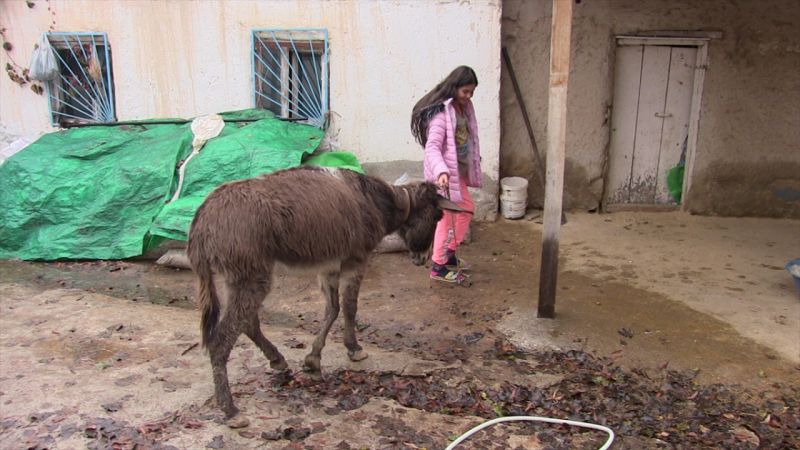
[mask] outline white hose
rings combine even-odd
[[[197,154],[207,141],[219,135],[225,125],[222,117],[217,114],[212,114],[195,118],[191,124],[191,129],[194,135],[192,143],[192,152],[182,163],[179,169],[178,184],[175,192],[168,204],[178,199],[181,193],[186,167],[191,159]]]
[[[178,199],[180,195],[182,189],[182,185],[184,180],[186,166],[191,159],[197,154],[199,153],[199,148],[193,150],[191,154],[184,160],[179,169],[178,184],[173,196],[168,203],[170,203]]]
[[[498,423],[513,421],[521,421],[544,422],[558,424],[563,424],[593,429],[606,432],[609,436],[607,440],[599,450],[608,450],[614,439],[614,433],[610,428],[600,425],[589,423],[561,419],[557,419],[534,416],[509,416],[490,420],[473,428],[451,443],[445,450],[452,450],[458,445],[475,433],[483,429]]]

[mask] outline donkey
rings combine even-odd
[[[369,256],[385,235],[395,232],[404,239],[415,264],[420,265],[432,242],[436,225],[443,215],[440,208],[457,209],[456,205],[440,196],[433,183],[418,183],[402,186],[392,186],[382,180],[345,170],[302,167],[285,170],[249,179],[224,184],[211,193],[197,211],[190,229],[187,254],[199,281],[198,302],[201,312],[202,343],[209,351],[215,388],[215,398],[232,427],[238,411],[232,399],[227,373],[227,360],[239,335],[244,332],[260,349],[269,361],[272,369],[282,371],[289,367],[280,351],[261,333],[258,315],[262,302],[270,291],[274,266],[279,263],[292,268],[317,270],[321,290],[327,300],[324,323],[304,361],[304,368],[315,379],[321,378],[321,354],[328,333],[340,310],[339,288],[343,285],[344,343],[351,361],[360,361],[368,356],[357,342],[355,331],[358,294]],[[216,284],[221,281],[225,288],[218,293]]]

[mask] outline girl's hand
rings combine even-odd
[[[441,173],[437,179],[437,183],[439,187],[446,190],[448,188],[449,184],[449,174],[447,173]]]

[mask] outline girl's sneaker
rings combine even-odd
[[[454,254],[450,254],[448,260],[445,265],[446,268],[452,271],[467,271],[471,269],[471,266],[464,260],[458,257]]]
[[[436,264],[433,264],[430,276],[431,279],[451,283],[455,283],[461,285],[468,285],[468,278],[459,270],[450,270],[448,267]]]

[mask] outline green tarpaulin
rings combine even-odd
[[[184,240],[195,211],[210,192],[222,183],[296,166],[319,145],[324,133],[316,128],[275,119],[271,113],[261,110],[246,110],[221,114],[227,123],[219,136],[208,141],[199,153],[187,163],[180,198],[168,204],[177,185],[177,165],[190,154],[193,135],[188,122],[171,124],[141,122],[133,125],[97,126],[78,128],[47,134],[0,165],[0,258],[53,260],[58,259],[117,259],[138,256],[154,247],[165,238]],[[360,170],[357,160],[349,154],[322,156],[319,165],[350,166]]]

